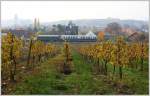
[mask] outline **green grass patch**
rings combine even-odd
[[[36,94],[40,95],[44,94],[49,95],[49,94],[53,95],[54,94],[60,95],[67,94],[65,95],[72,94],[85,94],[83,95],[90,94],[122,94],[118,92],[124,90],[124,94],[148,94],[148,70],[145,70],[142,72],[138,70],[134,70],[129,68],[124,68],[123,71],[124,77],[120,84],[118,73],[118,69],[116,66],[116,74],[115,76],[112,74],[113,66],[109,64],[108,65],[108,70],[109,74],[108,76],[100,75],[93,75],[92,70],[92,63],[90,64],[86,61],[74,50],[72,50],[73,61],[74,67],[74,72],[69,75],[65,75],[57,71],[54,65],[59,62],[55,61],[61,59],[59,56],[55,58],[52,58],[45,62],[40,64],[40,66],[35,70],[37,71],[33,73],[35,74],[24,75],[23,80],[22,82],[17,83],[16,87],[15,88],[11,94],[24,94],[22,95]],[[145,62],[144,69],[148,69],[148,62]],[[118,84],[128,85],[127,89],[126,86],[122,88],[118,87],[121,86]],[[131,93],[129,92],[127,91],[131,91]]]

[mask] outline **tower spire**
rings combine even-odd
[[[34,31],[37,31],[37,19],[35,17],[34,22]]]
[[[38,17],[37,26],[39,30],[40,28],[40,22]]]

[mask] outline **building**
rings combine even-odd
[[[26,39],[31,37],[31,36],[35,33],[31,31],[33,30],[30,30],[22,28],[17,28],[15,29],[10,29],[5,32],[6,33],[10,32],[16,36],[18,37],[22,37],[26,38]]]
[[[50,31],[51,34],[56,35],[78,35],[78,26],[77,26],[73,23],[70,21],[68,24],[68,25],[57,24],[55,25],[56,24],[52,25],[52,29]]]
[[[89,32],[85,35],[39,35],[37,36],[37,40],[40,40],[44,42],[60,42],[64,41],[73,42],[96,42],[97,40],[97,39],[96,35],[92,32],[91,31]]]
[[[95,38],[97,36],[91,31],[90,31],[85,35],[88,37]]]
[[[71,20],[68,24],[68,26],[66,26],[65,31],[65,35],[78,35],[78,26],[76,26],[76,25],[72,23],[72,22]]]
[[[44,42],[61,42],[62,40],[60,36],[61,35],[38,35],[37,38],[37,40],[40,40]]]
[[[7,33],[1,33],[1,36],[7,36]]]

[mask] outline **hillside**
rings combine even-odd
[[[137,27],[139,28],[143,25],[147,25],[148,23],[148,21],[134,20],[124,20],[109,18],[111,19],[83,19],[71,20],[71,21],[77,25],[83,27],[81,26],[94,27],[92,26],[99,27],[106,27],[107,25],[108,24],[114,22],[116,22],[122,25],[122,26],[126,26],[127,25],[131,27]],[[41,24],[47,26],[55,24],[60,24],[67,25],[70,20],[61,20],[62,21],[48,22],[41,22]],[[31,20],[26,20],[20,19],[18,22],[19,26],[28,26],[32,24],[34,22]],[[2,20],[1,23],[2,27],[14,26],[14,20],[8,20],[6,21]]]
[[[92,26],[103,27],[107,26],[107,24],[114,22],[116,22],[122,25],[122,26],[127,25],[128,25],[132,27],[132,26],[135,27],[133,26],[140,27],[144,24],[148,24],[148,22],[147,21],[133,20],[127,20],[113,19],[80,19],[78,20],[72,20],[72,22],[79,26],[90,26],[88,27]],[[61,20],[63,21],[49,22],[43,24],[64,24],[64,25],[68,24],[69,20]]]

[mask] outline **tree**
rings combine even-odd
[[[103,41],[104,39],[104,32],[99,32],[98,35],[98,41]]]
[[[21,57],[22,53],[21,55],[22,49],[22,40],[19,38],[18,38],[11,33],[9,32],[7,35],[2,38],[2,58],[3,64],[1,65],[4,65],[1,67],[6,68],[4,67],[5,65],[9,65],[7,67],[10,73],[9,77],[10,75],[10,79],[13,83],[15,81],[16,69],[17,71],[16,67],[17,69],[17,60]],[[5,70],[6,71],[7,69]]]
[[[140,61],[141,66],[140,69],[142,72],[143,70],[143,68],[144,60],[148,60],[148,44],[146,43],[140,42],[138,43],[139,47],[138,45],[137,55]]]
[[[112,61],[114,65],[115,64],[117,66],[119,66],[119,75],[120,79],[122,79],[123,71],[122,73],[122,68],[127,65],[129,61],[127,51],[127,45],[122,36],[118,36],[120,37],[117,37],[114,50],[113,49],[114,53],[112,56],[111,61],[111,63]]]
[[[33,44],[33,40],[31,39],[29,44],[28,57],[27,62],[26,69],[28,69],[30,62],[31,56],[31,52]]]
[[[107,65],[109,61],[110,63],[111,58],[112,46],[112,42],[110,41],[105,41],[107,42],[103,42],[102,45],[102,49],[100,53],[101,54],[101,58],[104,64],[105,68],[105,73],[107,76]]]
[[[111,23],[109,23],[105,29],[105,32],[108,32],[112,34],[113,35],[120,35],[122,30],[122,29],[121,25],[115,22]]]
[[[138,49],[137,43],[129,43],[127,46],[127,51],[128,49],[127,53],[129,58],[129,67],[133,68],[135,68],[133,67],[137,68],[137,61],[136,63],[137,58],[136,53],[137,55],[137,47]],[[134,65],[135,65],[136,66],[134,66]]]
[[[63,73],[65,74],[69,74],[73,71],[71,69],[72,63],[71,64],[72,61],[71,53],[70,50],[71,52],[69,44],[66,42],[64,44],[64,53],[65,61],[63,67]]]
[[[57,25],[58,32],[56,32],[60,35],[66,34],[65,33],[65,26],[64,26],[60,24]]]

